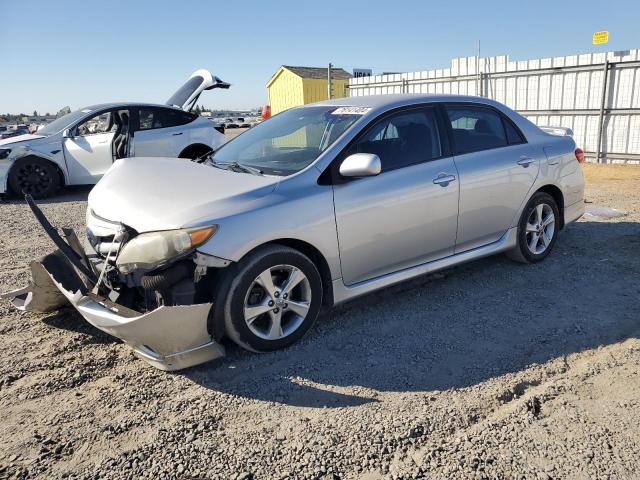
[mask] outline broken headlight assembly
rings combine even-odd
[[[161,266],[176,258],[186,254],[209,239],[218,229],[217,225],[185,229],[144,233],[135,237],[123,246],[116,260],[116,266],[123,275],[138,269],[151,270]]]

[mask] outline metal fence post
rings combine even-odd
[[[604,66],[603,83],[598,125],[598,132],[596,154],[596,163],[601,163],[601,154],[602,140],[603,128],[604,112],[606,101],[607,86],[608,80],[609,61],[605,60]]]
[[[329,63],[327,72],[328,86],[328,99],[332,99],[332,65],[333,64]]]

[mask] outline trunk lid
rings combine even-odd
[[[217,88],[228,89],[230,84],[213,75],[207,69],[199,69],[193,73],[185,83],[167,100],[166,104],[170,106],[174,106],[182,109],[186,111],[191,111],[203,91]]]

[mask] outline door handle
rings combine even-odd
[[[519,165],[525,168],[526,168],[532,163],[535,161],[533,158],[525,156],[521,156],[519,161],[516,163]]]
[[[182,133],[184,132],[180,132],[178,133],[174,133],[171,135],[176,136],[184,134]]]
[[[456,177],[455,175],[441,173],[434,180],[433,178],[433,183],[441,185],[443,187],[447,187],[450,182],[455,181]]]

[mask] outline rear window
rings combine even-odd
[[[141,108],[139,111],[139,130],[145,130],[180,126],[189,123],[197,118],[197,115],[177,110],[158,108]]]

